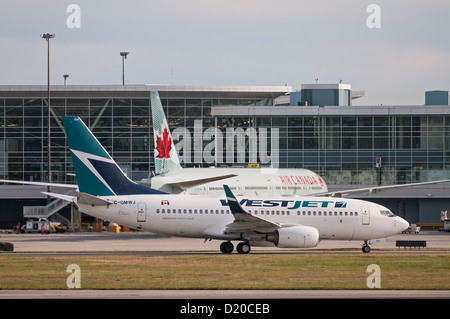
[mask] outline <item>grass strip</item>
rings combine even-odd
[[[310,254],[292,255],[279,254],[213,255],[133,256],[58,256],[26,257],[0,257],[0,289],[68,289],[66,281],[71,274],[66,268],[73,263],[80,267],[80,278],[81,288],[88,289],[337,289],[368,289],[366,280],[372,273],[367,271],[368,265],[375,264],[380,267],[381,289],[450,289],[450,254],[408,254],[322,255]]]

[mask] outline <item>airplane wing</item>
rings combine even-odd
[[[68,188],[77,189],[78,187],[78,185],[74,184],[64,184],[52,183],[38,182],[22,181],[12,180],[8,180],[0,179],[0,183],[4,183],[23,184],[28,185],[45,186],[60,187],[64,188]]]
[[[363,188],[352,189],[346,190],[339,190],[331,192],[316,194],[315,196],[341,197],[355,194],[360,193],[374,193],[378,191],[393,189],[398,189],[402,188],[433,184],[450,182],[450,180],[439,180],[441,181],[422,182],[418,183],[402,184],[379,186]]]
[[[225,233],[230,233],[251,231],[258,232],[269,232],[273,231],[278,228],[282,227],[282,225],[250,214],[244,210],[228,186],[223,185],[225,192],[230,209],[234,217],[234,221],[226,226]]]
[[[233,174],[226,174],[228,175],[223,175],[206,178],[200,179],[191,180],[176,182],[167,183],[166,185],[170,186],[171,187],[180,191],[183,191],[189,188],[207,183],[237,176],[239,175]]]

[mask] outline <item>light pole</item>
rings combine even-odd
[[[47,33],[48,34],[42,34],[40,38],[44,38],[47,42],[48,51],[47,53],[48,57],[47,61],[48,67],[47,86],[48,100],[48,112],[47,116],[48,128],[48,183],[51,183],[51,136],[50,115],[50,56],[49,41],[50,39],[55,37],[55,34],[51,34]],[[49,193],[50,191],[50,187],[48,184],[47,189]],[[48,195],[47,199],[48,203],[50,201],[50,197]]]
[[[120,54],[122,57],[122,84],[125,85],[124,70],[124,60],[128,57],[126,56],[130,53],[128,52],[120,52]]]
[[[66,81],[69,76],[68,74],[64,74],[63,76],[64,80],[64,85],[66,85]]]

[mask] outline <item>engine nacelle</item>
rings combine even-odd
[[[319,242],[319,233],[317,229],[313,227],[307,226],[303,226],[299,225],[295,226],[280,228],[273,233],[267,235],[267,240],[274,243],[277,247],[284,248],[311,248],[316,247]]]

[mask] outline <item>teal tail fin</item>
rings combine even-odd
[[[63,117],[63,121],[74,167],[78,185],[80,192],[95,196],[108,196],[121,195],[144,194],[162,194],[164,193],[136,183],[128,178],[99,142],[89,129],[79,117],[71,116]]]

